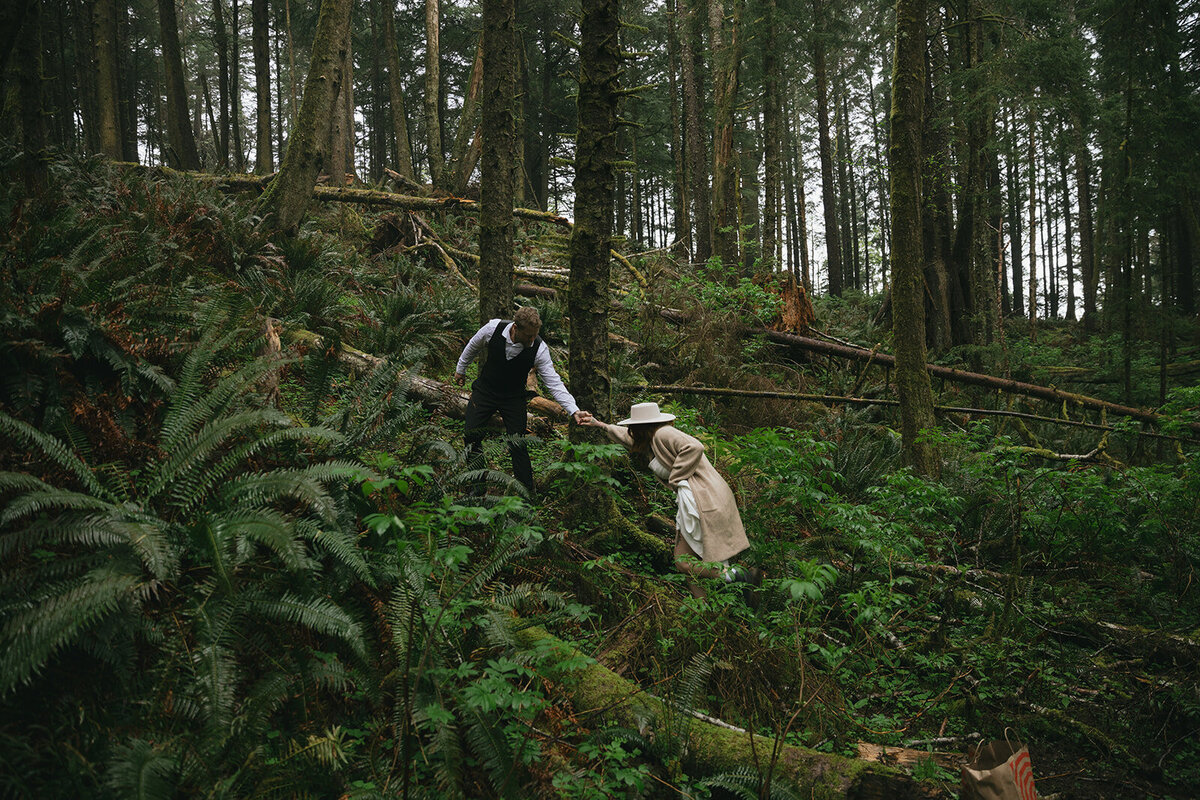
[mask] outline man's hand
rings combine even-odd
[[[454,381],[457,386],[464,386],[466,375],[461,373],[456,373],[454,377]]]
[[[591,413],[581,409],[574,412],[573,419],[576,424],[585,425],[589,424],[593,418]]]

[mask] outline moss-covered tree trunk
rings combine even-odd
[[[725,31],[723,0],[710,0],[709,20],[711,42],[714,53],[713,88],[714,122],[713,142],[712,225],[711,235],[714,253],[720,256],[727,267],[737,266],[739,259],[738,172],[734,151],[734,123],[741,55],[740,34],[741,14],[744,0],[733,0],[734,6],[727,35]]]
[[[614,161],[616,157],[617,106],[619,97],[620,51],[618,38],[619,20],[619,0],[584,0],[582,7],[578,113],[575,165],[575,222],[570,242],[570,287],[568,307],[570,318],[570,344],[569,367],[571,389],[581,407],[590,410],[607,419],[611,406],[608,367],[608,324],[610,260],[614,191]]]
[[[482,119],[479,312],[481,320],[509,317],[512,312],[513,290],[513,197],[514,193],[516,49],[514,0],[485,0],[483,7],[483,102]]]
[[[169,143],[168,162],[172,167],[188,170],[199,169],[199,157],[193,130],[189,122],[186,87],[184,81],[182,56],[178,32],[178,24],[174,0],[158,0],[160,31],[166,89],[168,139]]]
[[[271,227],[284,232],[292,232],[297,228],[307,210],[318,175],[327,162],[330,131],[343,78],[342,69],[348,44],[351,0],[322,0],[309,72],[306,81],[299,115],[278,174],[259,200],[259,207]]]
[[[922,219],[921,152],[925,83],[925,0],[897,0],[897,30],[892,85],[890,164],[891,178],[890,197],[893,225],[892,265],[893,327],[896,355],[896,380],[901,407],[902,443],[905,460],[923,475],[936,475],[937,464],[933,447],[919,439],[920,432],[935,427],[931,386],[925,363],[925,353]]]

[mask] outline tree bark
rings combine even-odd
[[[166,88],[168,140],[170,144],[168,152],[168,163],[174,167],[187,170],[199,169],[200,163],[193,129],[189,122],[187,95],[183,70],[183,65],[174,0],[158,0],[158,6]]]
[[[709,0],[710,45],[713,52],[713,102],[714,110],[712,192],[713,205],[710,235],[714,254],[720,256],[726,268],[735,268],[739,261],[738,173],[734,150],[734,114],[737,95],[739,70],[741,57],[740,24],[743,0],[735,0],[727,38],[724,29],[724,0]]]
[[[307,210],[318,175],[327,162],[330,130],[343,77],[342,68],[348,47],[350,13],[353,0],[322,0],[312,56],[299,115],[278,174],[259,200],[259,208],[267,219],[268,226],[287,233],[294,232]]]
[[[476,54],[469,80],[468,88],[459,117],[457,130],[448,167],[451,177],[449,188],[452,193],[461,196],[466,193],[471,175],[477,163],[479,154],[471,144],[479,140],[479,102],[483,81],[483,47],[482,34],[476,50]]]
[[[443,178],[444,158],[441,127],[440,76],[440,13],[439,0],[425,0],[425,24],[426,34],[424,106],[426,129],[427,156],[432,184],[441,187]]]
[[[255,171],[260,174],[270,174],[274,168],[271,122],[271,103],[269,35],[269,0],[252,0],[252,47],[255,76],[256,114],[256,140]]]
[[[764,86],[763,107],[763,125],[764,195],[762,229],[762,255],[766,268],[773,270],[780,262],[780,224],[782,205],[780,201],[781,155],[781,138],[779,78],[776,59],[777,21],[776,0],[768,0],[765,4],[765,45],[763,51]]]
[[[515,149],[515,127],[516,45],[514,0],[485,0],[483,8],[483,95],[481,168],[480,261],[479,311],[482,322],[492,318],[506,318],[512,313],[513,295],[513,169]]]
[[[763,759],[774,757],[771,774],[777,782],[790,786],[798,796],[824,798],[915,800],[948,796],[942,792],[924,787],[896,768],[775,742],[771,737],[755,735],[706,716],[683,712],[689,719],[682,723],[680,711],[596,662],[579,671],[568,692],[576,709],[599,710],[607,721],[617,726],[648,731],[648,737],[679,735],[681,727],[687,739],[683,747],[688,774],[698,776],[744,769],[763,771]],[[576,649],[537,627],[523,628],[516,636],[525,648],[548,647],[566,659],[580,656]]]
[[[23,173],[27,193],[31,196],[39,195],[46,189],[48,178],[45,158],[46,138],[42,93],[41,7],[36,3],[25,13],[19,42],[17,46],[18,62],[18,92],[20,108],[22,147],[24,151]]]
[[[684,121],[684,147],[688,169],[688,182],[694,211],[692,228],[694,239],[689,250],[697,262],[706,262],[712,254],[712,244],[710,239],[711,221],[711,199],[709,187],[707,147],[703,131],[703,118],[700,83],[702,72],[702,43],[700,10],[703,6],[703,0],[681,0],[685,12],[680,36],[680,60]]]
[[[892,136],[889,152],[891,172],[890,202],[893,222],[892,279],[893,330],[896,352],[896,380],[901,412],[902,449],[905,461],[921,474],[931,476],[938,475],[938,462],[932,445],[921,439],[922,432],[936,428],[929,375],[926,369],[922,267],[924,260],[922,233],[921,140],[924,120],[926,24],[925,0],[897,0],[897,29],[892,81],[893,91],[890,128]]]
[[[828,279],[828,293],[833,296],[841,296],[843,287],[843,271],[837,214],[832,147],[829,130],[830,125],[825,30],[819,29],[813,32],[812,50],[813,62],[813,79],[816,87],[819,158],[821,169]],[[814,19],[821,20],[827,12],[824,0],[813,0]]]
[[[230,94],[229,40],[224,17],[224,0],[212,0],[214,35],[214,47],[217,51],[218,69],[218,114],[215,135],[219,168],[228,170],[230,162],[229,156],[230,132]]]
[[[575,166],[575,220],[570,243],[570,289],[567,308],[570,316],[570,342],[569,369],[572,391],[580,405],[606,419],[610,416],[611,404],[608,359],[609,264],[611,244],[618,102],[621,61],[619,38],[619,0],[584,0],[582,8],[578,112]]]
[[[674,242],[672,251],[676,258],[690,259],[690,241],[691,219],[689,206],[690,196],[687,184],[686,151],[684,146],[683,115],[681,92],[680,59],[681,50],[678,0],[668,0],[667,19],[668,75],[673,175],[671,195],[671,206],[674,229]]]
[[[118,161],[123,155],[119,117],[119,92],[117,60],[117,33],[115,0],[96,0],[93,10],[93,35],[96,68],[95,72],[96,104],[100,152]]]
[[[393,131],[394,162],[396,171],[411,182],[416,180],[403,88],[398,46],[395,30],[395,10],[392,2],[387,2],[385,9],[385,46],[387,51],[389,91]]]

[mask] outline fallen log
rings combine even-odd
[[[941,790],[918,783],[898,769],[870,761],[849,758],[782,743],[686,710],[689,721],[681,723],[679,710],[596,662],[575,673],[570,685],[563,687],[574,703],[578,714],[622,727],[641,730],[645,736],[685,736],[684,758],[689,776],[713,775],[746,767],[766,773],[773,753],[777,753],[771,773],[776,781],[793,786],[802,796],[827,800],[847,798],[854,800],[915,800],[947,797]],[[580,657],[578,650],[539,627],[528,627],[515,634],[523,648],[548,647],[568,658]]]
[[[1079,394],[974,372],[927,364],[929,375],[943,379],[1051,401],[1062,404],[1103,411],[1158,425],[1166,421],[1162,415],[1148,410],[1126,406]],[[858,361],[872,361],[891,368],[895,366],[894,356],[862,348],[830,343],[807,337],[755,327],[747,332],[762,335],[775,342],[798,347],[805,350]],[[1200,422],[1185,423],[1185,427],[1200,434]]]
[[[796,400],[833,405],[898,406],[900,401],[887,399],[762,390],[748,390],[718,387],[703,387],[679,385],[631,384],[619,387],[624,389],[675,394],[691,394],[722,397],[741,397]],[[1078,427],[1112,433],[1115,429],[1111,426],[1001,409],[983,409],[966,407],[934,405],[934,411],[941,413],[952,413],[973,416],[987,416],[1010,417],[1066,426]],[[1197,440],[1147,431],[1135,431],[1138,436],[1199,444]]]
[[[427,409],[440,411],[458,419],[463,419],[470,394],[455,386],[412,374],[405,392],[418,399]],[[546,398],[535,396],[529,402],[529,406],[535,413],[527,413],[527,426],[529,430],[544,436],[553,432],[551,422],[566,422],[569,417],[560,405]],[[336,358],[354,372],[365,372],[375,369],[385,360],[342,343]],[[301,329],[293,329],[285,332],[284,337],[290,343],[315,348],[324,347],[323,339],[313,332]]]

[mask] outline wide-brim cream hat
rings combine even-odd
[[[675,415],[660,412],[658,404],[653,402],[633,404],[630,411],[630,417],[617,423],[624,426],[642,424],[669,422],[675,420]]]

